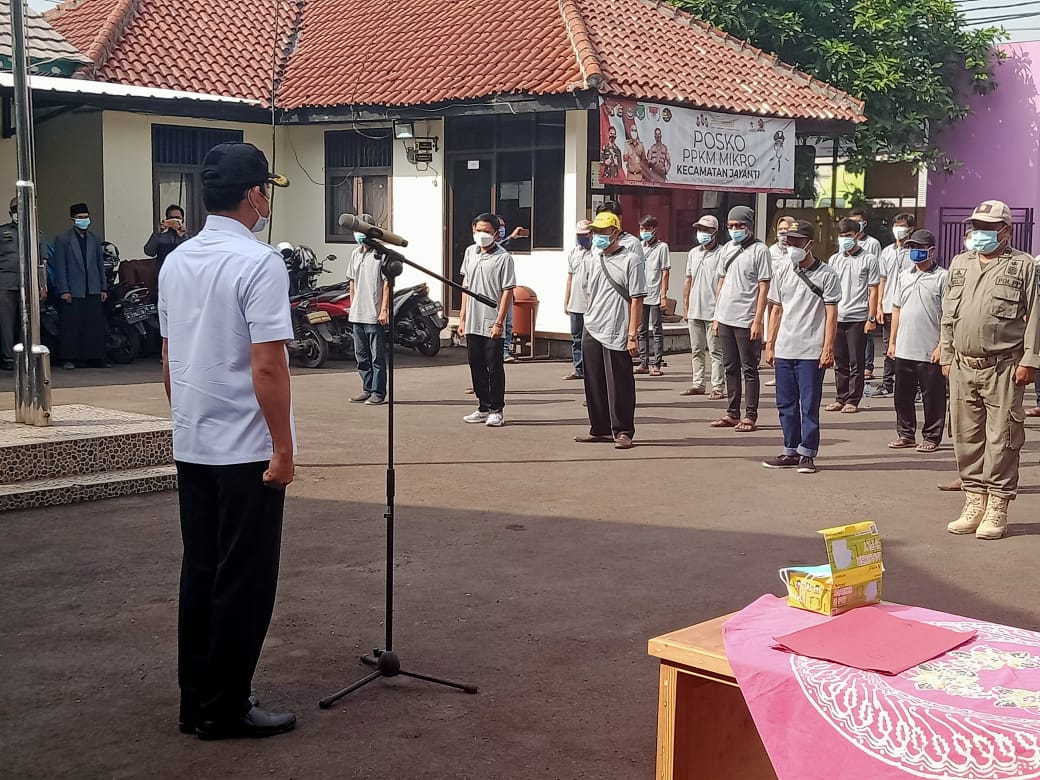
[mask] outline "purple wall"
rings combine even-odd
[[[928,175],[926,226],[940,236],[940,250],[945,258],[954,254],[954,229],[948,227],[945,236],[940,235],[942,208],[973,207],[985,199],[1000,199],[1014,209],[1033,208],[1032,253],[1040,255],[1040,135],[1040,41],[1000,46],[1008,57],[994,69],[998,88],[989,95],[974,97],[970,115],[945,132],[937,133],[935,141],[948,157],[961,162],[961,166],[951,175],[936,171]],[[1026,249],[1024,237],[1028,232],[1023,225],[1021,237],[1016,242],[1022,250]]]

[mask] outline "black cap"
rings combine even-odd
[[[207,152],[203,162],[202,178],[204,187],[216,188],[241,186],[248,187],[269,183],[279,187],[289,187],[289,181],[283,176],[270,172],[267,158],[261,150],[249,143],[223,143],[214,147]]]
[[[71,205],[69,211],[71,219],[77,216],[76,215],[81,213],[85,213],[89,214],[89,209],[86,203],[76,203]]]
[[[792,226],[788,229],[787,236],[789,238],[794,237],[814,240],[815,236],[815,230],[813,224],[805,220],[795,220]]]
[[[930,248],[936,246],[936,239],[934,235],[931,231],[924,229],[918,229],[909,238],[904,241],[904,246],[914,245],[919,248]]]

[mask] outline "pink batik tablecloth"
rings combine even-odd
[[[1040,634],[914,607],[883,605],[891,614],[961,631],[976,630],[977,636],[959,648],[893,677],[795,655],[775,648],[774,637],[821,623],[829,618],[787,606],[785,599],[765,595],[731,618],[723,627],[726,653],[779,780],[886,780],[890,778],[970,778],[974,780],[1003,780],[1040,778]]]

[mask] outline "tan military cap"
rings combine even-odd
[[[996,200],[987,200],[980,204],[964,222],[970,222],[975,221],[1012,224],[1012,219],[1011,210],[1004,202]]]

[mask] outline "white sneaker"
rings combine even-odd
[[[463,421],[467,423],[479,424],[487,421],[489,417],[488,413],[479,410],[463,417]]]
[[[487,417],[486,426],[491,427],[502,427],[504,424],[504,416],[502,412],[491,412]]]

